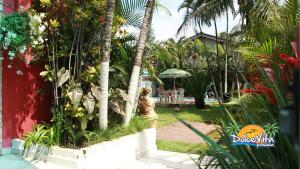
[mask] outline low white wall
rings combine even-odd
[[[155,127],[150,129],[146,129],[141,132],[131,135],[125,136],[115,140],[111,141],[104,142],[80,149],[71,149],[56,147],[52,147],[49,149],[43,146],[33,146],[27,154],[26,152],[26,160],[41,160],[58,165],[75,169],[97,169],[101,168],[106,169],[116,169],[126,165],[133,162],[138,159],[142,157],[149,157],[157,151],[156,142],[156,131]],[[12,146],[12,153],[17,154],[21,154],[23,150],[23,141],[18,139],[14,139]]]

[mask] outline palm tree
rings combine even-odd
[[[198,18],[190,19],[190,11],[196,10],[197,4],[193,3],[193,0],[189,0],[183,2],[178,10],[185,8],[187,9],[187,13],[186,13],[184,22],[182,24],[179,28],[177,32],[177,36],[183,30],[187,27],[192,25],[195,26],[199,26],[200,32],[202,34],[203,34],[202,27],[203,23],[207,25],[210,25],[210,21],[206,18]],[[220,104],[221,104],[221,101],[216,87],[215,82],[212,71],[213,71],[213,69],[209,60],[209,51],[205,41],[203,41],[203,49],[204,54],[201,52],[203,51],[198,51],[198,54],[202,55],[203,54],[205,57],[207,65],[208,73],[211,78],[212,84],[213,89]],[[199,48],[199,45],[196,45],[200,50],[202,49],[201,47]]]
[[[138,84],[141,67],[142,61],[142,57],[144,53],[145,46],[148,35],[150,31],[153,14],[154,10],[155,0],[148,0],[147,3],[145,12],[142,26],[140,32],[140,34],[137,47],[137,51],[133,68],[129,85],[128,94],[129,98],[127,102],[126,101],[125,112],[126,116],[124,120],[125,125],[126,127],[129,123],[131,119],[133,113],[134,103],[138,87]]]
[[[107,129],[108,123],[108,117],[107,119],[108,113],[108,94],[109,74],[109,68],[111,44],[112,34],[112,30],[114,15],[115,4],[115,0],[107,0],[107,13],[106,15],[104,35],[103,42],[102,58],[100,76],[100,85],[101,93],[100,97],[101,99],[99,111],[99,123],[100,129]]]
[[[278,125],[275,123],[271,124],[268,124],[264,126],[265,131],[267,135],[271,137],[276,137],[274,136],[278,133],[279,129]]]
[[[200,30],[200,33],[202,33],[202,28],[200,27],[204,24],[208,26],[211,26],[211,20],[213,20],[214,25],[215,29],[216,43],[216,53],[218,68],[218,81],[221,82],[221,71],[219,54],[218,35],[218,31],[216,22],[216,18],[220,16],[221,16],[222,12],[229,6],[233,8],[233,4],[232,0],[220,0],[222,1],[214,0],[185,0],[181,5],[179,9],[187,8],[187,12],[183,23],[180,27],[178,31],[179,32],[186,27],[191,25],[193,26],[198,25]],[[219,103],[221,103],[219,95],[217,91],[216,85],[214,79],[212,79],[214,91],[216,94],[219,101]],[[221,97],[223,96],[222,87],[222,83],[220,83],[220,87]],[[208,71],[211,75],[212,73],[211,68],[212,67],[208,66],[209,71]],[[207,61],[209,66],[209,64],[208,57],[206,53],[206,55]],[[205,42],[204,41],[204,46],[206,46]]]
[[[227,126],[229,127],[226,127],[226,132],[227,130],[228,134],[233,135],[237,135],[241,128],[241,126],[236,123],[231,123]]]
[[[225,63],[224,78],[224,93],[227,93],[228,91],[228,39],[229,27],[228,29],[229,23],[228,11],[226,8],[226,37],[225,52]]]

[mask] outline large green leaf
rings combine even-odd
[[[63,68],[60,69],[57,73],[58,83],[58,87],[62,86],[70,77],[70,72],[69,70],[65,70],[64,66]]]
[[[83,105],[84,105],[86,109],[89,114],[93,113],[95,106],[95,100],[92,94],[91,93],[90,91],[87,95],[83,96]]]
[[[73,111],[75,112],[78,107],[79,106],[83,95],[83,91],[80,84],[76,84],[76,87],[69,92],[68,91],[68,95],[73,105]]]
[[[84,130],[87,128],[87,119],[84,117],[82,117],[81,120],[81,129]]]
[[[101,90],[101,88],[100,87],[93,84],[90,85],[92,86],[91,89],[92,95],[96,98],[98,102],[100,102]]]

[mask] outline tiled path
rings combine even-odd
[[[205,143],[203,139],[197,135],[190,129],[180,122],[177,122],[170,125],[161,127],[157,129],[157,139],[162,140],[174,141],[192,143]],[[200,131],[205,134],[207,134],[215,129],[216,128],[212,125],[204,123],[191,122],[187,122],[190,124],[194,127]]]

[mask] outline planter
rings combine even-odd
[[[37,160],[46,162],[51,163],[65,167],[76,169],[97,169],[101,168],[108,169],[116,169],[131,163],[138,159],[142,157],[148,157],[155,153],[157,149],[156,144],[156,131],[155,127],[150,129],[146,129],[141,132],[134,134],[122,137],[118,139],[112,141],[108,141],[93,145],[85,148],[77,149],[73,149],[57,147],[51,147],[49,150],[47,147],[39,145],[33,146],[26,155],[26,160]],[[12,153],[20,155],[23,150],[23,145],[24,141],[18,139],[14,139],[12,146]]]

